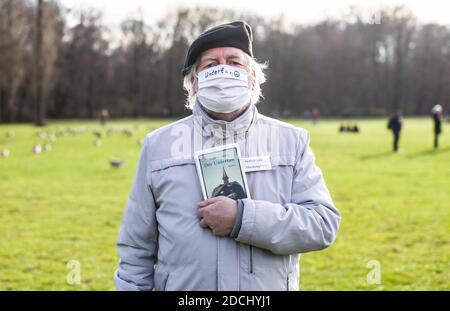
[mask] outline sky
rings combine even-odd
[[[162,17],[169,10],[177,5],[186,6],[190,6],[201,5],[236,9],[241,11],[243,10],[255,12],[268,18],[282,14],[290,21],[295,21],[304,24],[313,23],[327,16],[331,16],[342,13],[345,9],[352,5],[362,6],[368,10],[376,10],[381,7],[402,4],[410,8],[421,22],[434,22],[450,25],[450,3],[445,0],[362,0],[357,1],[353,0],[299,0],[295,1],[291,0],[273,0],[271,1],[261,0],[143,0],[60,0],[65,6],[75,11],[81,8],[92,7],[103,11],[103,21],[107,24],[112,26],[117,25],[126,18],[131,17],[141,10],[146,20]]]

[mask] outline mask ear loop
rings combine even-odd
[[[250,65],[245,65],[244,68],[236,68],[243,71],[245,71],[246,75],[247,75],[247,79],[248,87],[251,91],[253,90],[252,88],[255,82],[255,78],[254,80],[252,72]]]
[[[255,80],[253,77],[252,70],[250,64],[247,65],[244,65],[243,68],[238,68],[237,66],[237,69],[245,71],[247,75],[248,86],[251,91]]]

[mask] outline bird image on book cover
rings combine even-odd
[[[225,196],[232,199],[241,199],[248,198],[244,173],[243,173],[239,159],[239,154],[236,148],[232,147],[226,149],[204,153],[198,156],[200,171],[200,176],[207,198],[221,196]]]

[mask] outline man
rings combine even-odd
[[[398,152],[399,148],[399,144],[398,146],[402,124],[401,111],[396,111],[390,118],[388,122],[388,127],[392,132],[394,137],[393,148],[393,152]]]
[[[146,137],[118,238],[119,265],[114,277],[116,288],[123,290],[299,290],[299,254],[326,248],[334,242],[340,221],[340,216],[332,201],[321,172],[314,162],[314,156],[309,146],[309,134],[303,129],[260,115],[255,106],[261,94],[260,84],[265,80],[263,66],[254,61],[252,47],[252,30],[246,22],[238,21],[210,28],[198,37],[189,48],[183,71],[184,85],[188,92],[188,107],[193,109],[192,115],[153,132]],[[245,172],[251,198],[234,200],[222,195],[204,200],[192,153],[205,148],[223,145],[235,142],[241,148],[242,159],[260,159],[264,165]]]
[[[437,149],[439,148],[439,144],[438,140],[440,135],[442,131],[442,122],[443,110],[441,105],[435,105],[432,110],[432,116],[434,124],[434,148]]]

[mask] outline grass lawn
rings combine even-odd
[[[309,121],[288,120],[296,125],[310,129],[312,146],[336,204],[343,217],[337,241],[331,248],[321,252],[304,254],[301,260],[301,288],[307,290],[425,290],[450,289],[450,125],[445,123],[439,151],[432,150],[432,126],[430,119],[406,119],[400,143],[400,154],[391,154],[391,135],[386,129],[386,120],[362,120],[358,122],[361,134],[338,134],[339,120],[324,120],[314,127]],[[11,155],[0,159],[0,290],[114,290],[112,278],[118,259],[115,244],[124,206],[129,192],[140,149],[138,142],[148,132],[170,121],[167,120],[113,121],[107,126],[132,129],[132,137],[119,132],[104,136],[100,147],[93,147],[95,137],[91,131],[102,129],[96,122],[83,121],[51,122],[46,128],[37,128],[30,125],[0,125],[0,149],[9,148]],[[74,135],[57,136],[51,151],[36,155],[32,153],[33,144],[48,142],[48,137],[39,138],[36,133],[40,131],[62,133],[68,127],[81,132]],[[70,270],[66,263],[76,259],[81,265],[81,285],[69,285],[65,277]],[[367,275],[372,269],[366,265],[375,259],[381,266],[381,284],[367,284]],[[124,159],[124,166],[119,169],[110,168],[109,160],[113,158]],[[8,131],[13,131],[15,137],[7,138]]]

